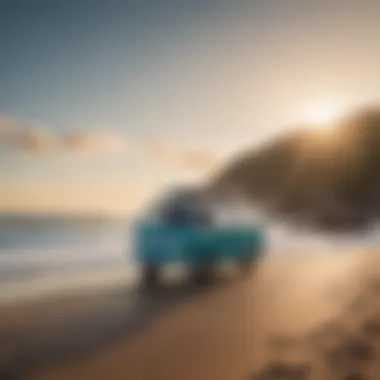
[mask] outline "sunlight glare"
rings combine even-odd
[[[312,128],[318,129],[328,127],[341,113],[341,108],[331,103],[317,103],[310,106],[305,110],[303,118],[306,123]]]

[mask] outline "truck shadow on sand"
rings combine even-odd
[[[380,289],[380,279],[376,278],[369,281],[361,293],[348,302],[343,309],[341,315],[334,319],[320,325],[308,332],[303,336],[273,336],[268,339],[269,359],[258,371],[249,377],[250,380],[309,380],[313,379],[336,380],[362,380],[377,379],[380,368]],[[301,351],[307,355],[301,360],[294,360],[292,353]],[[371,377],[370,367],[377,364],[375,377]],[[289,360],[292,355],[293,359]]]
[[[111,345],[127,339],[131,339],[160,315],[174,308],[179,307],[194,298],[211,291],[221,284],[216,279],[213,283],[202,285],[185,284],[176,286],[164,287],[151,291],[141,289],[134,292],[122,289],[104,297],[92,307],[86,307],[81,311],[77,311],[72,315],[38,324],[34,323],[22,326],[0,337],[0,380],[19,380],[47,367],[70,364],[83,360],[98,352],[106,349]]]

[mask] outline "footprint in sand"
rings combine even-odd
[[[337,320],[334,320],[321,325],[315,329],[305,337],[306,343],[312,350],[320,353],[324,352],[329,349],[329,347],[333,346],[347,337],[349,333],[343,323]]]
[[[358,373],[353,373],[345,376],[342,380],[367,380],[367,378],[364,374]]]
[[[367,290],[373,294],[378,295],[380,295],[380,278],[374,278],[370,280],[369,281],[367,286]]]
[[[371,318],[370,318],[363,321],[359,328],[364,337],[372,341],[374,340],[378,340],[380,337],[380,319],[375,317]]]
[[[362,294],[356,297],[348,303],[346,308],[348,312],[355,313],[362,310],[364,306],[365,307],[366,307],[370,301],[370,298],[368,294],[362,295]]]
[[[341,369],[360,368],[375,359],[375,351],[373,347],[369,344],[362,340],[353,338],[352,339],[348,339],[338,343],[336,346],[332,347],[324,353],[324,358],[329,366],[337,370]]]
[[[250,377],[250,380],[308,380],[310,376],[311,368],[310,363],[289,364],[278,362],[270,362],[264,366],[260,372]]]
[[[370,280],[365,291],[354,298],[344,309],[352,315],[343,315],[341,320],[337,319],[320,325],[309,333],[303,338],[291,336],[274,336],[268,339],[268,346],[272,353],[278,354],[281,358],[269,362],[263,366],[259,372],[251,376],[249,380],[311,380],[312,361],[295,364],[285,362],[284,357],[302,342],[314,353],[312,360],[324,362],[329,372],[335,374],[334,380],[367,380],[365,369],[369,363],[376,360],[375,348],[372,343],[380,338],[380,314],[369,313],[366,308],[374,304],[374,300],[380,298],[380,277]],[[344,320],[354,314],[359,314],[359,323],[355,329],[355,334],[346,326]]]
[[[268,347],[271,352],[274,353],[282,353],[285,351],[290,350],[298,346],[300,342],[300,340],[298,337],[277,335],[277,336],[270,337],[267,342]]]

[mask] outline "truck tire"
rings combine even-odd
[[[157,289],[161,284],[160,279],[160,275],[158,266],[149,264],[145,264],[143,268],[142,279],[142,284],[144,289],[151,290]]]
[[[253,254],[250,252],[246,254],[245,254],[243,258],[237,262],[237,266],[238,266],[240,271],[243,275],[244,277],[247,276],[251,275],[254,271],[257,265],[256,266],[257,262],[256,254],[251,255]]]
[[[237,264],[239,268],[241,273],[242,273],[243,277],[247,277],[251,275],[255,270],[257,266],[257,258],[253,257],[249,257],[239,261]]]
[[[246,273],[251,271],[254,262],[255,261],[251,258],[247,259],[244,259],[239,261],[238,263],[239,269],[240,267],[241,272]]]
[[[198,263],[192,268],[191,273],[191,282],[195,285],[205,285],[211,283],[215,277],[215,264],[214,260],[207,260],[209,261],[204,261],[200,263]]]

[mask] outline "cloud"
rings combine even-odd
[[[47,130],[31,124],[20,122],[11,118],[0,117],[0,144],[20,152],[38,154],[73,154],[79,156],[110,156],[119,154],[125,151],[127,141],[125,137],[109,130],[86,131],[74,129],[63,133],[54,133]],[[200,149],[187,149],[172,143],[157,139],[148,141],[136,141],[136,146],[139,151],[156,162],[173,167],[179,167],[185,170],[200,171],[211,169],[219,160],[212,152]]]
[[[56,141],[53,135],[42,129],[20,122],[16,120],[4,117],[0,117],[0,143],[13,149],[28,152],[39,153],[49,151],[56,149]]]
[[[116,134],[109,132],[93,132],[73,131],[63,135],[61,141],[64,150],[68,152],[87,155],[104,155],[102,154],[111,155],[121,153],[125,148],[125,140]]]
[[[0,142],[9,141],[11,138],[13,133],[17,128],[18,124],[14,121],[8,118],[4,117],[0,117]]]
[[[210,152],[203,151],[199,150],[184,152],[181,162],[184,167],[189,169],[196,170],[210,169],[218,162],[217,158]]]
[[[174,153],[172,147],[168,144],[162,141],[156,140],[152,140],[154,141],[150,141],[144,145],[143,144],[143,148],[150,157],[161,159],[171,159]]]
[[[9,138],[13,146],[20,150],[27,152],[34,153],[40,153],[56,151],[58,148],[58,143],[54,137],[54,136],[43,130],[39,129],[26,129],[28,130],[14,131],[9,137]]]
[[[211,152],[199,149],[186,149],[163,142],[164,141],[155,140],[145,144],[145,152],[152,158],[166,164],[182,168],[188,170],[195,170],[197,171],[211,169],[218,161],[217,157]]]
[[[0,143],[5,146],[17,151],[36,154],[53,153],[68,154],[73,153],[83,155],[111,155],[121,153],[125,147],[125,139],[110,131],[73,131],[61,134],[51,132],[31,124],[20,122],[16,120],[4,117],[0,117]]]

